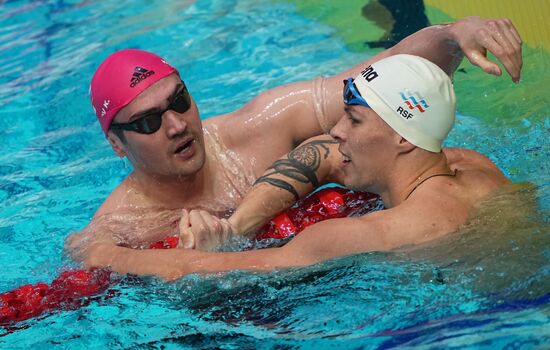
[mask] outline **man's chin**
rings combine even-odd
[[[176,172],[178,176],[183,177],[192,177],[198,174],[203,168],[205,163],[204,158],[200,158],[202,159],[193,159],[186,163],[188,164],[182,164],[178,166]]]
[[[367,188],[366,190],[367,185],[358,181],[351,179],[345,178],[343,182],[344,182],[345,187],[351,190],[356,191],[364,191],[368,192]]]
[[[357,185],[352,179],[347,179],[347,178],[343,180],[345,187],[352,190],[358,190],[358,186]]]

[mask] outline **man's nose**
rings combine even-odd
[[[164,113],[162,117],[165,124],[165,130],[168,138],[172,138],[185,132],[187,125],[182,115],[172,110],[169,110]]]
[[[343,142],[345,139],[345,134],[344,130],[345,128],[345,124],[347,117],[346,115],[343,115],[336,125],[330,130],[330,135],[335,139],[340,142]]]

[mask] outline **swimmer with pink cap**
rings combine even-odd
[[[181,218],[181,208],[200,208],[202,212],[193,211],[187,225],[198,220],[208,224],[208,211],[221,215],[233,211],[246,193],[268,166],[299,144],[329,131],[345,113],[345,105],[342,100],[342,80],[358,76],[364,68],[388,56],[399,54],[408,54],[423,57],[437,64],[448,75],[456,68],[456,58],[463,55],[462,50],[467,50],[468,57],[488,72],[495,72],[496,65],[485,58],[484,51],[495,52],[515,80],[519,77],[517,57],[501,54],[511,50],[502,48],[502,43],[487,40],[486,35],[496,38],[507,38],[517,35],[512,25],[495,25],[495,20],[469,18],[450,25],[428,27],[412,35],[395,46],[335,75],[281,86],[262,93],[241,108],[226,114],[201,120],[196,104],[190,96],[176,69],[157,55],[143,50],[127,49],[113,53],[97,68],[90,85],[90,98],[103,132],[118,156],[127,157],[132,165],[132,171],[109,196],[97,211],[91,223],[82,233],[73,235],[68,246],[90,265],[104,254],[112,253],[121,259],[133,249],[121,247],[141,247],[170,235],[174,229],[173,223]],[[313,178],[314,174],[306,168],[295,169],[306,178]],[[190,246],[201,249],[202,240],[197,238]],[[323,142],[310,145],[322,154]],[[163,222],[166,227],[159,227],[159,208],[162,208]],[[129,215],[116,217],[115,223],[108,218],[121,212]],[[230,227],[221,225],[222,234],[228,234]],[[150,235],[151,227],[155,227],[156,238]],[[86,233],[100,233],[91,239]],[[521,54],[521,46],[512,49]]]
[[[135,49],[125,49],[116,52],[107,58],[97,69],[92,79],[90,86],[90,97],[93,108],[103,131],[106,136],[109,130],[110,126],[118,111],[127,105],[137,96],[156,82],[173,73],[178,73],[176,69],[170,65],[162,58],[152,53],[146,51]]]

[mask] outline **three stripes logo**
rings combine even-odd
[[[404,92],[400,92],[400,94],[405,103],[408,107],[410,110],[417,109],[422,113],[426,110],[429,106],[424,98],[424,97],[417,92],[413,92],[411,93],[407,88]]]
[[[148,70],[144,68],[140,67],[135,67],[134,72],[130,81],[130,86],[131,88],[135,87],[139,83],[155,73],[153,70]]]

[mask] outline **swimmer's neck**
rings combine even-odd
[[[211,157],[207,156],[204,164],[200,170],[193,174],[186,176],[163,175],[147,173],[142,171],[134,171],[127,177],[128,184],[131,188],[146,198],[150,204],[162,207],[171,208],[180,208],[191,207],[205,197],[213,196],[212,189],[214,188],[215,174],[216,170],[211,161]]]
[[[380,195],[386,208],[392,208],[402,203],[411,195],[421,187],[426,186],[425,179],[427,183],[431,182],[427,178],[437,174],[453,174],[448,164],[446,156],[443,152],[438,153],[434,153],[422,151],[402,156],[389,171],[388,170],[382,184],[380,184],[376,192]]]

